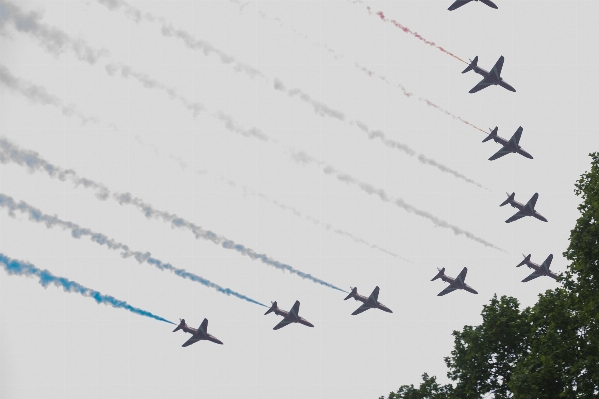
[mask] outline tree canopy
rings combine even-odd
[[[454,384],[439,385],[434,377],[424,373],[419,387],[404,385],[388,395],[387,399],[472,399],[485,397],[522,399],[577,398],[599,398],[599,152],[591,153],[591,169],[583,174],[575,185],[575,194],[581,198],[580,215],[570,235],[568,249],[562,254],[570,262],[566,272],[557,280],[563,283],[561,287],[541,293],[535,305],[521,310],[517,298],[494,295],[489,304],[484,306],[481,314],[483,321],[479,326],[464,326],[463,331],[454,331],[454,348],[444,360],[449,370],[447,376]]]

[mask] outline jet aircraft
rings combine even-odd
[[[488,0],[457,0],[447,9],[450,11],[454,10],[472,1],[479,1],[484,4],[485,4],[490,7],[496,9],[498,8],[492,1]]]
[[[264,314],[266,315],[273,312],[277,315],[285,317],[272,329],[277,330],[289,324],[294,323],[299,323],[311,327],[315,326],[303,318],[299,316],[299,312],[300,302],[296,300],[293,306],[289,312],[279,309],[276,301],[272,302],[272,307]]]
[[[465,290],[474,294],[478,294],[478,292],[471,287],[465,284],[465,280],[468,268],[464,267],[458,276],[454,279],[444,274],[445,270],[445,267],[441,269],[440,268],[438,273],[431,281],[441,278],[445,282],[449,283],[451,284],[438,294],[438,296],[442,296],[447,294],[455,290],[460,289]]]
[[[547,219],[538,213],[534,208],[536,204],[538,197],[538,193],[535,193],[528,202],[524,205],[514,200],[515,192],[510,195],[506,193],[509,197],[499,206],[503,206],[508,204],[513,207],[518,209],[518,212],[504,222],[506,223],[510,223],[523,217],[527,216],[531,216],[536,218],[547,223]]]
[[[352,298],[363,303],[359,308],[352,313],[352,315],[356,315],[361,313],[369,309],[373,308],[377,308],[382,310],[386,312],[393,313],[390,309],[378,301],[379,289],[377,285],[369,297],[366,297],[358,294],[357,287],[351,287],[351,292],[344,300]]]
[[[211,335],[207,333],[208,320],[205,318],[198,329],[191,328],[187,326],[184,319],[180,319],[180,324],[172,331],[175,332],[182,329],[184,332],[192,334],[192,337],[181,346],[186,347],[198,341],[203,340],[207,340],[219,344],[223,345],[223,342]]]
[[[553,258],[552,254],[549,255],[544,262],[540,265],[531,262],[531,256],[530,254],[527,256],[525,256],[524,260],[516,266],[519,267],[526,264],[529,268],[534,269],[534,272],[521,281],[523,282],[527,282],[541,276],[547,276],[557,280],[557,275],[549,270],[549,268]]]
[[[512,153],[517,153],[529,159],[534,159],[531,155],[520,147],[519,142],[523,131],[523,127],[519,127],[512,137],[508,141],[497,135],[498,127],[495,127],[491,132],[482,142],[486,142],[492,139],[503,146],[503,147],[488,159],[492,161],[499,158],[507,154]]]
[[[474,93],[479,91],[489,86],[494,85],[498,85],[503,87],[512,92],[517,92],[514,88],[503,80],[500,76],[504,61],[504,57],[502,55],[493,67],[490,72],[487,71],[477,66],[478,56],[476,56],[469,65],[462,73],[465,73],[473,70],[477,73],[483,76],[483,80],[479,82],[476,86],[469,91],[469,93]]]

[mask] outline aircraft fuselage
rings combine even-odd
[[[530,268],[543,275],[550,277],[556,280],[558,276],[554,273],[550,271],[549,267],[547,266],[545,262],[541,265],[539,265],[531,261],[525,261],[525,264]]]
[[[381,303],[377,301],[372,298],[366,297],[356,293],[353,297],[356,301],[359,301],[366,304],[372,308],[377,308],[387,312],[392,313],[392,311],[387,307]]]
[[[531,216],[543,221],[547,221],[545,217],[544,217],[535,210],[533,206],[528,204],[524,205],[514,200],[510,200],[509,203],[511,206],[517,209],[523,214],[526,216]]]
[[[510,85],[501,78],[502,77],[497,78],[491,74],[490,73],[490,72],[484,69],[477,66],[473,66],[472,68],[475,72],[476,73],[482,76],[488,81],[494,85],[498,85],[510,91],[515,92],[516,90]]]

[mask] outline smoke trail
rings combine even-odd
[[[175,323],[144,310],[131,306],[127,302],[119,300],[111,296],[102,294],[99,292],[81,285],[64,277],[55,276],[47,270],[41,270],[32,264],[12,259],[1,253],[0,254],[0,265],[11,275],[34,276],[39,278],[39,282],[45,289],[50,283],[60,287],[66,292],[73,292],[78,293],[84,296],[93,298],[98,304],[102,303],[117,308],[122,308],[134,313],[172,324],[176,324]]]
[[[356,242],[403,260],[407,262],[412,263],[411,261],[400,256],[388,250],[371,243],[350,233],[334,227],[330,224],[324,223],[318,219],[310,215],[304,215],[302,212],[295,208],[271,198],[262,193],[258,193],[244,185],[242,188],[245,194],[249,194],[262,199],[284,210],[292,213],[296,216],[307,220],[318,226],[324,227],[327,231],[331,231],[337,234],[345,236]],[[175,162],[185,171],[189,165],[181,157],[173,155],[169,153],[168,158]],[[146,146],[151,148],[156,156],[163,156],[158,148],[152,144],[146,143],[136,134],[135,139],[141,145]],[[238,188],[241,185],[222,175],[218,175],[219,179],[232,187]],[[196,174],[201,175],[207,174],[208,170],[196,170]]]
[[[422,97],[412,97],[415,95],[408,91],[403,85],[398,83],[394,85],[385,77],[370,70],[356,62],[354,65],[357,69],[371,77],[375,75],[381,80],[389,85],[399,88],[402,91],[403,95],[409,98],[415,98],[429,106],[436,109],[441,112],[474,128],[486,134],[486,131],[480,128],[460,117],[453,114],[432,102]],[[329,52],[335,59],[341,59],[346,57],[329,46],[318,41],[311,40],[308,35],[300,32],[294,28],[285,26],[280,18],[269,16],[259,9],[257,14],[264,19],[267,20],[276,22],[281,29],[288,29],[296,35],[306,40],[311,44],[319,48],[323,48]],[[236,3],[234,0],[229,1]]]
[[[317,163],[324,173],[335,177],[344,183],[358,186],[361,190],[371,195],[375,195],[385,202],[394,204],[408,212],[412,213],[427,219],[437,226],[450,229],[456,235],[463,235],[472,240],[494,249],[504,252],[506,251],[469,232],[447,222],[425,211],[421,210],[406,202],[401,198],[395,198],[389,197],[383,189],[376,188],[368,183],[362,182],[348,174],[342,172],[333,167],[322,162],[318,161],[304,152],[293,152],[290,157],[298,163],[306,165],[308,164]]]
[[[193,102],[181,95],[173,88],[169,87],[162,83],[157,81],[145,74],[135,71],[129,66],[109,64],[104,67],[110,76],[114,76],[118,71],[124,79],[133,78],[140,82],[144,87],[158,89],[167,93],[171,99],[177,99],[188,109],[192,111],[194,118],[198,116],[203,111],[207,111],[206,106],[197,102]],[[256,128],[244,129],[235,122],[232,117],[220,111],[209,114],[214,118],[222,122],[229,131],[248,137],[253,137],[265,142],[272,141],[277,142]]]
[[[64,221],[55,216],[51,216],[32,206],[23,201],[21,201],[17,204],[12,197],[0,193],[0,206],[8,209],[9,216],[14,217],[14,211],[18,211],[29,216],[29,220],[39,223],[45,224],[47,228],[60,227],[66,230],[70,230],[72,237],[77,239],[87,235],[91,241],[108,248],[112,250],[120,250],[122,258],[128,258],[133,257],[140,263],[145,262],[154,266],[162,270],[167,270],[183,278],[200,283],[207,287],[216,289],[220,293],[234,296],[252,303],[267,307],[267,306],[242,294],[236,292],[228,288],[224,288],[204,278],[176,267],[152,257],[148,251],[144,253],[132,250],[126,245],[109,238],[105,235],[80,226],[74,223],[68,221]]]
[[[417,38],[425,43],[430,46],[434,47],[447,54],[455,58],[464,63],[469,64],[457,56],[432,42],[424,38],[419,34],[410,30],[410,29],[395,20],[389,20],[384,16],[383,12],[380,11],[375,13],[384,22],[391,22],[395,26],[405,32]],[[370,6],[366,6],[370,15],[372,15],[372,12]]]
[[[194,117],[198,116],[205,108],[202,104],[194,103],[177,93],[175,89],[169,87],[149,77],[145,74],[134,71],[131,67],[122,65],[108,64],[104,67],[110,76],[114,76],[116,72],[120,72],[121,76],[125,78],[133,77],[141,83],[145,88],[153,88],[161,90],[165,92],[173,99],[177,99],[188,109],[192,111]]]
[[[342,112],[333,109],[311,98],[310,96],[298,89],[286,89],[281,80],[275,79],[274,88],[287,94],[291,97],[298,96],[303,101],[310,104],[318,115],[331,117],[356,126],[367,134],[370,139],[378,139],[387,147],[399,150],[405,154],[415,158],[421,163],[425,165],[431,166],[443,172],[448,174],[484,189],[488,189],[479,183],[452,169],[422,154],[418,154],[407,145],[397,141],[386,138],[385,133],[379,130],[374,131],[369,129],[363,122],[355,120],[348,120]]]
[[[65,33],[57,28],[46,25],[40,22],[41,16],[38,12],[32,12],[26,13],[16,6],[16,5],[5,0],[0,0],[0,33],[4,30],[5,25],[10,21],[17,31],[31,34],[50,52],[58,57],[65,49],[71,49],[75,54],[77,58],[90,64],[94,64],[100,58],[109,54],[108,50],[104,49],[97,50],[90,47],[83,41],[79,39],[73,39]]]
[[[266,81],[271,81],[263,73],[249,66],[238,61],[233,57],[215,48],[207,42],[193,37],[190,33],[183,30],[174,28],[162,21],[162,35],[179,38],[186,46],[193,50],[201,50],[206,55],[216,53],[224,64],[235,63],[235,70],[244,72],[252,78],[259,77]],[[351,120],[348,121],[343,113],[317,101],[299,89],[286,89],[283,83],[276,77],[273,81],[275,89],[284,92],[290,97],[297,97],[311,106],[318,115],[329,117],[360,126],[365,126],[363,122]],[[142,74],[132,72],[130,67],[109,65],[105,68],[112,75],[115,71],[120,69],[124,77],[133,76],[147,87],[156,87],[168,92],[171,97],[178,96],[175,91],[164,86]],[[228,129],[234,132],[239,133],[247,137],[254,137],[264,141],[276,141],[255,128],[244,130],[235,124],[231,117],[219,112],[212,115],[223,122]],[[126,14],[136,21],[144,18],[153,21],[158,19],[150,14],[147,18],[141,16],[141,11],[122,0],[97,0],[102,4],[113,10],[124,8]],[[416,157],[422,164],[427,165],[482,188],[483,186],[446,166],[423,155]],[[388,147],[397,149],[411,156],[415,156],[417,154],[405,144],[385,138],[384,133],[380,131],[368,132],[369,138],[378,138]]]
[[[0,163],[14,162],[21,166],[27,166],[28,170],[32,172],[42,171],[51,177],[56,177],[62,181],[69,180],[76,186],[82,185],[95,191],[97,199],[104,200],[110,197],[121,204],[131,205],[136,208],[148,218],[154,218],[159,219],[166,223],[170,223],[172,228],[176,227],[186,229],[193,233],[196,238],[210,241],[227,249],[233,250],[253,260],[257,260],[283,271],[287,271],[314,282],[343,292],[348,292],[333,285],[278,261],[270,258],[266,255],[257,253],[253,250],[197,225],[173,214],[155,209],[149,204],[138,198],[134,198],[130,193],[113,193],[104,185],[79,176],[72,170],[66,170],[51,164],[42,158],[34,151],[22,150],[4,138],[0,138]]]
[[[415,98],[429,106],[451,117],[455,120],[458,120],[469,126],[470,126],[486,134],[486,131],[469,122],[461,117],[455,115],[434,103],[429,100],[422,97],[415,97],[413,93],[409,92],[404,86],[398,83],[396,84],[389,82],[387,78],[379,74],[368,69],[360,64],[356,63],[355,66],[362,71],[370,76],[375,76],[384,82],[390,85],[398,88],[402,91],[403,95],[409,98]]]
[[[60,98],[48,93],[44,87],[32,84],[24,81],[16,77],[4,66],[0,64],[0,83],[6,87],[24,96],[33,102],[45,105],[51,105],[60,109],[65,116],[76,116],[81,120],[83,125],[87,124],[89,122],[97,123],[99,121],[94,117],[87,117],[77,110],[73,105],[65,106]]]

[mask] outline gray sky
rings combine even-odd
[[[515,267],[526,253],[538,264],[553,252],[552,271],[566,270],[562,254],[578,214],[574,183],[589,166],[588,153],[599,149],[594,113],[598,105],[597,1],[549,1],[497,0],[498,11],[475,2],[449,13],[450,1],[130,1],[0,1],[0,254],[80,284],[72,292],[0,270],[0,398],[163,398],[167,395],[202,395],[212,398],[377,398],[404,384],[417,383],[423,371],[447,381],[443,358],[453,349],[451,331],[480,322],[480,311],[494,294],[516,296],[524,306],[534,304],[537,294],[558,285],[548,277],[521,283],[531,270]],[[502,77],[517,89],[516,94],[494,86],[469,95],[481,76],[461,73],[466,64],[394,26],[392,19],[462,59],[479,57],[479,66],[489,70],[502,54],[505,58]],[[486,160],[500,148],[495,142],[482,143],[483,131],[496,126],[506,140],[522,125],[521,146],[534,156],[534,161],[512,154],[492,162]],[[209,318],[209,332],[224,342],[222,346],[203,341],[181,349],[188,336],[158,319],[138,314],[142,311],[175,322],[184,317],[192,328]],[[505,224],[515,209],[501,206],[508,191],[523,203],[538,191],[537,209],[549,222],[528,218]],[[437,298],[446,283],[430,281],[439,266],[455,277],[465,265],[468,269],[467,281],[479,294],[460,291]],[[391,315],[374,309],[353,317],[358,301],[342,301],[351,285],[366,296],[379,285],[379,300],[394,311]],[[251,300],[288,310],[296,299],[301,301],[300,315],[316,326],[293,325],[273,331],[280,319]],[[91,289],[122,303],[117,308],[94,301]]]

